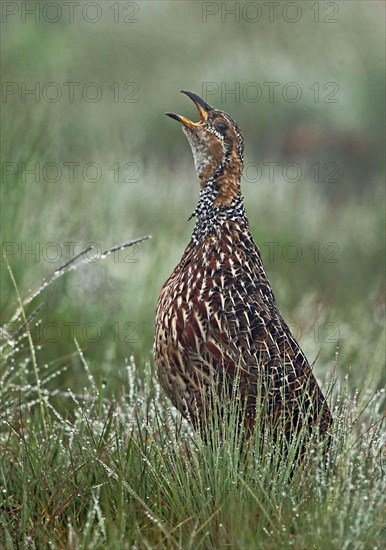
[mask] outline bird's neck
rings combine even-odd
[[[221,161],[216,163],[212,160],[207,162],[197,173],[201,189],[203,190],[209,187],[214,181],[217,185],[217,193],[214,202],[215,206],[224,207],[230,206],[235,198],[240,194],[240,184],[243,167],[243,161],[237,152],[233,151],[223,153]]]
[[[238,181],[237,187],[229,181],[227,188],[223,188],[227,182],[220,179],[221,175],[217,178],[211,178],[204,186],[201,190],[198,205],[192,215],[196,218],[196,224],[193,232],[192,239],[196,243],[201,241],[212,235],[217,235],[226,220],[235,221],[245,217],[245,212],[243,198],[240,191],[240,186]]]

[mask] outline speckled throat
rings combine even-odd
[[[243,198],[240,192],[234,197],[229,206],[217,206],[215,205],[220,187],[216,180],[212,179],[201,189],[199,201],[197,207],[191,217],[196,217],[196,222],[192,237],[193,242],[197,243],[206,239],[208,236],[219,235],[221,225],[228,220],[235,221],[242,218],[246,218]]]

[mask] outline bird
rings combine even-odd
[[[253,238],[246,213],[240,186],[243,167],[244,141],[240,128],[230,115],[211,106],[194,92],[182,91],[196,106],[200,120],[196,122],[175,113],[165,114],[180,123],[190,145],[200,188],[198,204],[191,217],[196,219],[193,233],[180,261],[162,287],[157,305],[155,319],[154,357],[160,384],[172,403],[196,430],[207,431],[215,402],[221,419],[230,403],[223,395],[236,395],[242,411],[242,423],[247,434],[252,435],[259,417],[265,430],[268,425],[276,437],[287,441],[301,431],[308,439],[316,429],[318,437],[325,435],[332,423],[332,415],[307,359],[280,313],[264,268],[260,251]]]

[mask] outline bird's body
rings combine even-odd
[[[164,285],[157,306],[155,330],[155,356],[160,383],[179,411],[193,422],[194,427],[204,426],[214,386],[220,399],[224,386],[231,392],[236,381],[244,408],[247,429],[253,428],[259,398],[266,399],[271,424],[279,416],[285,418],[284,429],[287,436],[306,425],[310,433],[316,424],[321,434],[326,431],[331,421],[331,415],[308,362],[278,310],[274,296],[264,270],[260,254],[250,231],[240,190],[240,180],[242,169],[243,143],[240,131],[229,115],[213,109],[194,94],[187,93],[196,103],[202,120],[195,124],[178,115],[171,115],[182,122],[192,148],[201,188],[199,203],[194,213],[196,224],[192,237],[180,262]]]

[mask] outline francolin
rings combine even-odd
[[[265,403],[263,425],[268,424],[286,439],[303,429],[308,437],[315,428],[323,436],[331,423],[331,414],[306,358],[281,315],[263,267],[260,251],[254,241],[249,226],[240,189],[240,183],[243,166],[243,137],[237,124],[229,115],[212,107],[193,92],[183,92],[196,104],[200,119],[198,123],[179,115],[166,113],[172,118],[182,123],[182,128],[190,144],[201,190],[198,205],[192,215],[196,221],[191,239],[179,263],[162,288],[156,312],[154,349],[159,381],[175,406],[197,429],[205,430],[214,402],[219,406],[229,406],[224,393],[235,394],[243,411],[243,422],[247,433],[252,433],[261,404]]]

